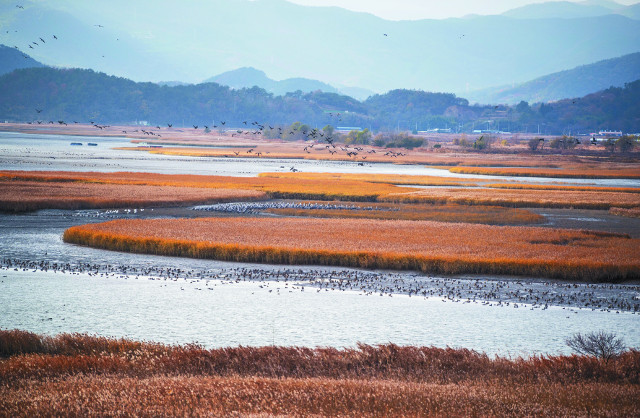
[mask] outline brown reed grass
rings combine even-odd
[[[457,274],[507,274],[589,281],[620,281],[640,278],[640,240],[603,232],[524,227],[460,224],[419,221],[360,219],[270,218],[200,218],[161,220],[122,220],[72,227],[65,231],[63,239],[67,242],[114,250],[233,261],[296,264],[334,265],[376,269],[414,270],[432,273]]]
[[[608,362],[585,356],[537,356],[526,359],[492,358],[468,349],[401,346],[390,344],[376,346],[360,345],[356,348],[240,347],[208,350],[196,345],[171,346],[74,334],[46,337],[16,330],[0,332],[0,344],[18,346],[28,340],[35,348],[27,355],[23,349],[10,354],[0,362],[0,416],[103,415],[228,415],[232,414],[377,416],[384,415],[549,415],[636,416],[640,410],[637,399],[640,394],[640,351],[630,350]]]
[[[301,216],[323,218],[355,218],[401,220],[422,220],[444,222],[452,222],[475,223],[495,225],[522,225],[540,223],[544,221],[544,216],[536,214],[528,210],[507,208],[499,206],[476,206],[449,204],[400,204],[378,203],[373,204],[361,203],[352,204],[361,209],[302,209],[286,208],[268,209],[266,212],[287,216]]]
[[[624,187],[609,187],[587,186],[576,186],[557,184],[550,185],[546,184],[534,184],[512,183],[492,183],[488,184],[484,184],[481,186],[487,188],[510,189],[546,190],[584,191],[591,192],[601,192],[640,193],[640,188]]]
[[[534,189],[527,188],[513,189],[449,188],[448,187],[421,189],[410,192],[403,191],[382,196],[381,200],[385,201],[415,203],[450,203],[474,205],[490,205],[515,207],[568,208],[579,209],[602,209],[606,210],[612,207],[620,207],[627,208],[640,206],[640,194],[636,193],[572,190]]]
[[[601,178],[635,179],[640,178],[640,168],[615,168],[605,169],[601,168],[595,169],[564,168],[560,169],[549,169],[529,167],[514,167],[506,168],[484,167],[451,167],[449,171],[462,174],[473,174],[503,176],[547,177],[562,178],[592,178],[594,179]]]
[[[379,201],[413,203],[447,203],[517,207],[532,207],[606,209],[613,207],[640,207],[640,196],[627,190],[613,191],[572,189],[542,189],[523,187],[516,189],[505,189],[436,187],[428,189],[420,189],[398,186],[385,182],[412,182],[411,176],[365,175],[336,175],[327,173],[313,174],[302,173],[280,174],[269,173],[259,177],[238,177],[183,175],[169,175],[121,172],[117,173],[37,172],[5,171],[0,173],[0,186],[18,181],[29,181],[139,185],[196,188],[255,190],[266,193],[270,198],[363,201],[374,202]],[[417,181],[427,183],[435,180],[418,176]]]
[[[265,199],[266,193],[255,190],[221,189],[156,186],[121,184],[84,183],[64,181],[26,181],[18,180],[8,181],[0,180],[0,211],[11,212],[22,212],[43,209],[79,209],[102,208],[176,206],[222,202],[237,200],[248,200]]]
[[[613,214],[613,215],[629,217],[636,218],[640,218],[640,207],[626,208],[625,208],[614,207],[609,209],[609,213]]]
[[[251,376],[273,378],[387,379],[445,384],[472,381],[506,380],[522,383],[550,382],[559,383],[595,382],[640,384],[640,351],[630,350],[608,361],[588,356],[538,356],[512,359],[498,356],[494,357],[468,349],[406,346],[387,344],[373,346],[360,343],[354,348],[257,347],[234,347],[207,349],[197,344],[173,345],[94,336],[83,334],[62,334],[50,337],[19,330],[0,330],[0,346],[3,350],[0,360],[0,376],[5,381],[34,378],[47,379],[79,374],[105,374],[116,373],[124,376],[142,378],[160,375]]]

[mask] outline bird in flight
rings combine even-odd
[[[97,24],[93,26],[95,26],[101,28],[105,27],[99,24]]]
[[[172,126],[172,124],[168,123],[167,125],[170,129]]]
[[[382,34],[386,37],[388,37],[388,34],[386,33]]]
[[[57,40],[58,39],[56,35],[53,35],[53,38]]]
[[[41,113],[42,111],[42,109],[35,109],[37,113]]]
[[[20,9],[24,9],[25,8],[21,5],[16,5],[16,7]]]

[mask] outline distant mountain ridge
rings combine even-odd
[[[22,10],[9,2],[0,3],[3,31],[0,35],[0,42],[23,49],[40,36],[47,40],[46,45],[34,45],[29,55],[44,64],[60,67],[88,68],[138,81],[179,80],[186,83],[196,83],[213,75],[243,67],[258,68],[277,81],[298,77],[321,81],[343,92],[343,85],[364,87],[379,93],[399,88],[432,91],[450,91],[464,97],[470,91],[509,83],[521,83],[558,71],[636,52],[640,43],[640,21],[618,14],[576,18],[518,18],[506,16],[480,16],[468,19],[389,21],[364,13],[358,13],[335,7],[317,7],[303,6],[282,0],[219,0],[208,2],[197,0],[168,1],[138,0],[134,1],[84,2],[76,0],[21,0]],[[52,34],[58,35],[58,41],[50,42]]]
[[[341,93],[349,95],[359,100],[364,100],[375,92],[362,88],[347,88],[347,91],[339,89],[321,81],[300,77],[284,79],[279,81],[269,78],[266,73],[252,67],[243,67],[238,69],[225,72],[216,76],[204,80],[204,82],[215,82],[219,84],[228,86],[235,89],[246,88],[257,86],[269,92],[279,96],[290,92],[301,91],[305,93],[316,91],[318,90],[329,93]]]
[[[43,67],[45,65],[35,60],[26,54],[16,49],[0,44],[0,75],[12,72],[16,69],[38,67]]]
[[[612,1],[602,0],[593,0],[591,1],[576,2],[564,1],[555,1],[531,4],[512,9],[502,14],[503,16],[520,19],[553,19],[557,18],[568,19],[595,17],[599,17],[612,14],[621,15],[636,20],[640,18],[640,3],[628,6],[623,5]]]
[[[467,94],[467,98],[473,102],[488,104],[516,104],[523,100],[531,103],[556,101],[562,99],[580,97],[611,87],[622,87],[627,83],[640,79],[640,52],[602,61],[547,75],[513,87],[509,86],[485,89]]]

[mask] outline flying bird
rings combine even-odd
[[[57,40],[58,39],[56,35],[53,35],[53,38]]]
[[[38,108],[35,109],[37,113],[41,113],[42,111],[42,109],[36,109]]]
[[[44,39],[40,37],[39,39],[44,43],[46,43]]]
[[[168,123],[167,125],[169,128],[173,127],[171,126],[173,125]]]
[[[99,24],[96,25],[93,25],[100,28],[101,28],[105,27]]]

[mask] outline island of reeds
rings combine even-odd
[[[497,226],[421,221],[361,219],[272,218],[225,217],[220,218],[121,220],[72,227],[66,230],[62,239],[66,242],[113,250],[175,256],[261,263],[330,265],[378,269],[415,270],[427,273],[455,274],[470,273],[519,275],[587,281],[622,281],[640,278],[640,240],[624,235],[603,232],[526,227]]]

